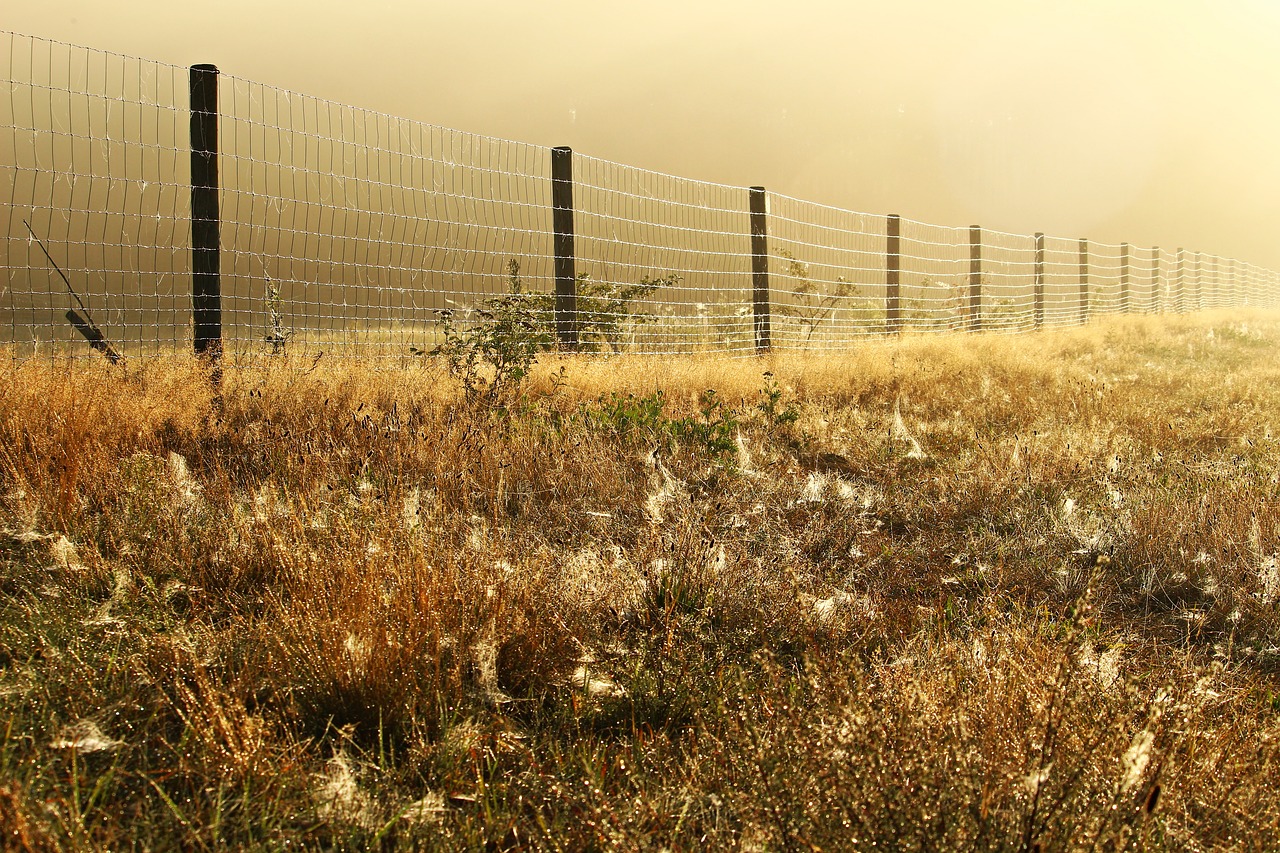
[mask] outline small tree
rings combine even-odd
[[[676,287],[683,278],[675,273],[655,278],[643,277],[638,284],[624,284],[592,281],[587,273],[577,276],[577,317],[580,342],[585,349],[594,350],[607,345],[614,354],[621,351],[628,324],[639,325],[655,322],[656,318],[652,313],[635,310],[633,302],[647,298],[660,287]]]
[[[430,350],[409,347],[414,355],[444,357],[451,373],[460,380],[468,399],[496,402],[520,385],[540,354],[556,346],[554,294],[525,291],[520,275],[519,260],[511,259],[507,264],[509,293],[482,301],[478,307],[467,310],[465,316],[477,318],[466,324],[455,310],[438,311],[444,341]],[[654,322],[656,317],[635,310],[632,303],[660,287],[674,285],[682,279],[675,274],[652,279],[644,277],[638,285],[624,285],[592,282],[586,274],[578,275],[577,320],[580,341],[588,351],[603,345],[620,352],[627,324]]]
[[[461,381],[468,400],[498,402],[519,386],[526,376],[540,353],[551,349],[554,345],[548,295],[526,292],[520,278],[518,261],[513,259],[508,262],[509,293],[485,300],[473,311],[480,321],[465,327],[459,323],[454,310],[439,311],[444,341],[429,351],[411,347],[413,354],[439,356],[445,359],[451,373]]]
[[[823,294],[811,279],[808,265],[796,259],[792,253],[785,249],[779,251],[779,255],[787,261],[786,275],[794,282],[791,292],[797,299],[795,303],[778,306],[778,313],[796,318],[800,325],[806,329],[805,342],[809,342],[818,326],[833,315],[839,303],[854,295],[854,285],[842,276],[837,278],[831,291]]]

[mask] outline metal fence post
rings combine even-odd
[[[579,344],[576,304],[576,274],[572,150],[566,146],[552,148],[552,184],[554,273],[555,283],[554,313],[557,338],[561,346],[571,350]]]
[[[1033,296],[1034,302],[1033,307],[1034,325],[1036,329],[1043,328],[1045,316],[1045,237],[1043,233],[1037,232],[1034,237],[1035,243],[1035,255]]]
[[[222,326],[220,288],[220,219],[218,189],[218,69],[214,64],[199,64],[189,68],[191,170],[192,286],[194,350],[197,355],[208,359],[215,368],[214,381],[218,382],[220,376],[216,371],[222,352]]]
[[[968,322],[969,330],[975,332],[981,330],[981,313],[982,295],[981,278],[982,256],[981,227],[973,224],[970,228],[970,260]]]
[[[902,322],[900,300],[900,238],[901,220],[898,214],[890,214],[887,221],[886,262],[886,328],[889,333],[901,332]]]
[[[1082,325],[1088,323],[1089,309],[1089,242],[1087,238],[1081,238],[1079,242],[1078,261],[1078,276],[1080,321]]]
[[[767,238],[767,193],[763,186],[754,186],[749,189],[749,200],[752,261],[753,307],[755,348],[759,354],[771,349],[771,331],[769,269]]]
[[[1131,305],[1130,284],[1130,262],[1131,248],[1129,243],[1122,243],[1120,285],[1120,313],[1129,313]]]

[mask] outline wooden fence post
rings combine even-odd
[[[1088,323],[1089,311],[1089,247],[1087,238],[1081,238],[1079,242],[1078,263],[1079,307],[1080,315],[1080,321],[1082,325]]]
[[[198,64],[189,68],[191,170],[192,286],[194,349],[197,356],[206,358],[214,368],[213,380],[216,386],[221,378],[219,364],[222,353],[222,323],[220,289],[220,219],[218,189],[218,68],[210,64]]]
[[[1130,244],[1123,242],[1121,257],[1120,290],[1120,313],[1128,313],[1130,309]]]
[[[886,262],[886,329],[890,334],[899,333],[902,328],[902,321],[900,299],[900,240],[901,220],[898,214],[890,214],[887,221]]]
[[[1186,313],[1186,249],[1180,246],[1177,250],[1176,275],[1176,282],[1175,313]]]
[[[771,333],[769,265],[767,238],[767,193],[763,186],[754,186],[749,189],[749,199],[752,265],[754,335],[756,352],[762,354],[771,349]]]
[[[1043,233],[1037,232],[1034,237],[1035,243],[1035,262],[1034,269],[1033,308],[1034,326],[1037,330],[1043,327],[1045,318],[1045,238]]]
[[[1203,263],[1203,253],[1198,251],[1195,254],[1195,260],[1194,264],[1195,270],[1196,294],[1196,306],[1197,310],[1203,310],[1204,306]]]
[[[1159,246],[1155,246],[1152,250],[1151,271],[1151,313],[1156,314],[1161,313],[1162,305],[1160,290],[1160,278],[1161,250]]]
[[[552,148],[552,172],[553,238],[555,290],[554,311],[557,338],[561,346],[571,350],[578,348],[579,338],[576,305],[576,267],[573,190],[573,160],[571,147],[561,146]]]
[[[973,224],[970,228],[970,262],[969,285],[968,324],[969,330],[973,332],[980,331],[981,327],[982,288],[981,278],[982,256],[981,227]]]

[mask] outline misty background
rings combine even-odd
[[[556,0],[549,2],[244,2],[181,3],[132,0],[123,4],[50,0],[7,8],[5,26],[14,31],[177,64],[215,63],[227,74],[437,125],[545,146],[568,145],[580,153],[663,172],[736,186],[763,185],[774,192],[846,208],[948,224],[1187,248],[1280,268],[1275,230],[1280,221],[1280,51],[1280,5],[1268,0],[1055,3],[1000,0],[960,3],[931,0],[901,3],[797,2],[785,7],[757,0],[660,0],[640,5]]]

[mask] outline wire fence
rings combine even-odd
[[[197,66],[192,69],[10,33],[0,33],[0,185],[10,189],[0,208],[0,342],[19,355],[88,353],[85,339],[99,333],[116,352],[135,356],[188,350],[202,341],[201,317],[215,318],[220,351],[235,356],[284,351],[398,358],[439,341],[442,310],[464,320],[514,285],[556,297],[554,322],[564,344],[574,343],[587,309],[610,313],[609,335],[576,343],[636,352],[753,354],[765,348],[826,350],[846,347],[863,337],[903,331],[1017,331],[1087,322],[1090,316],[1277,305],[1280,279],[1274,271],[1201,253],[938,225],[829,207],[764,191],[680,178],[576,154],[446,129],[290,92]],[[215,106],[204,114],[192,100],[200,67],[215,86]],[[212,217],[201,210],[199,187],[210,164],[216,171]],[[197,122],[216,121],[214,140],[198,141]]]

